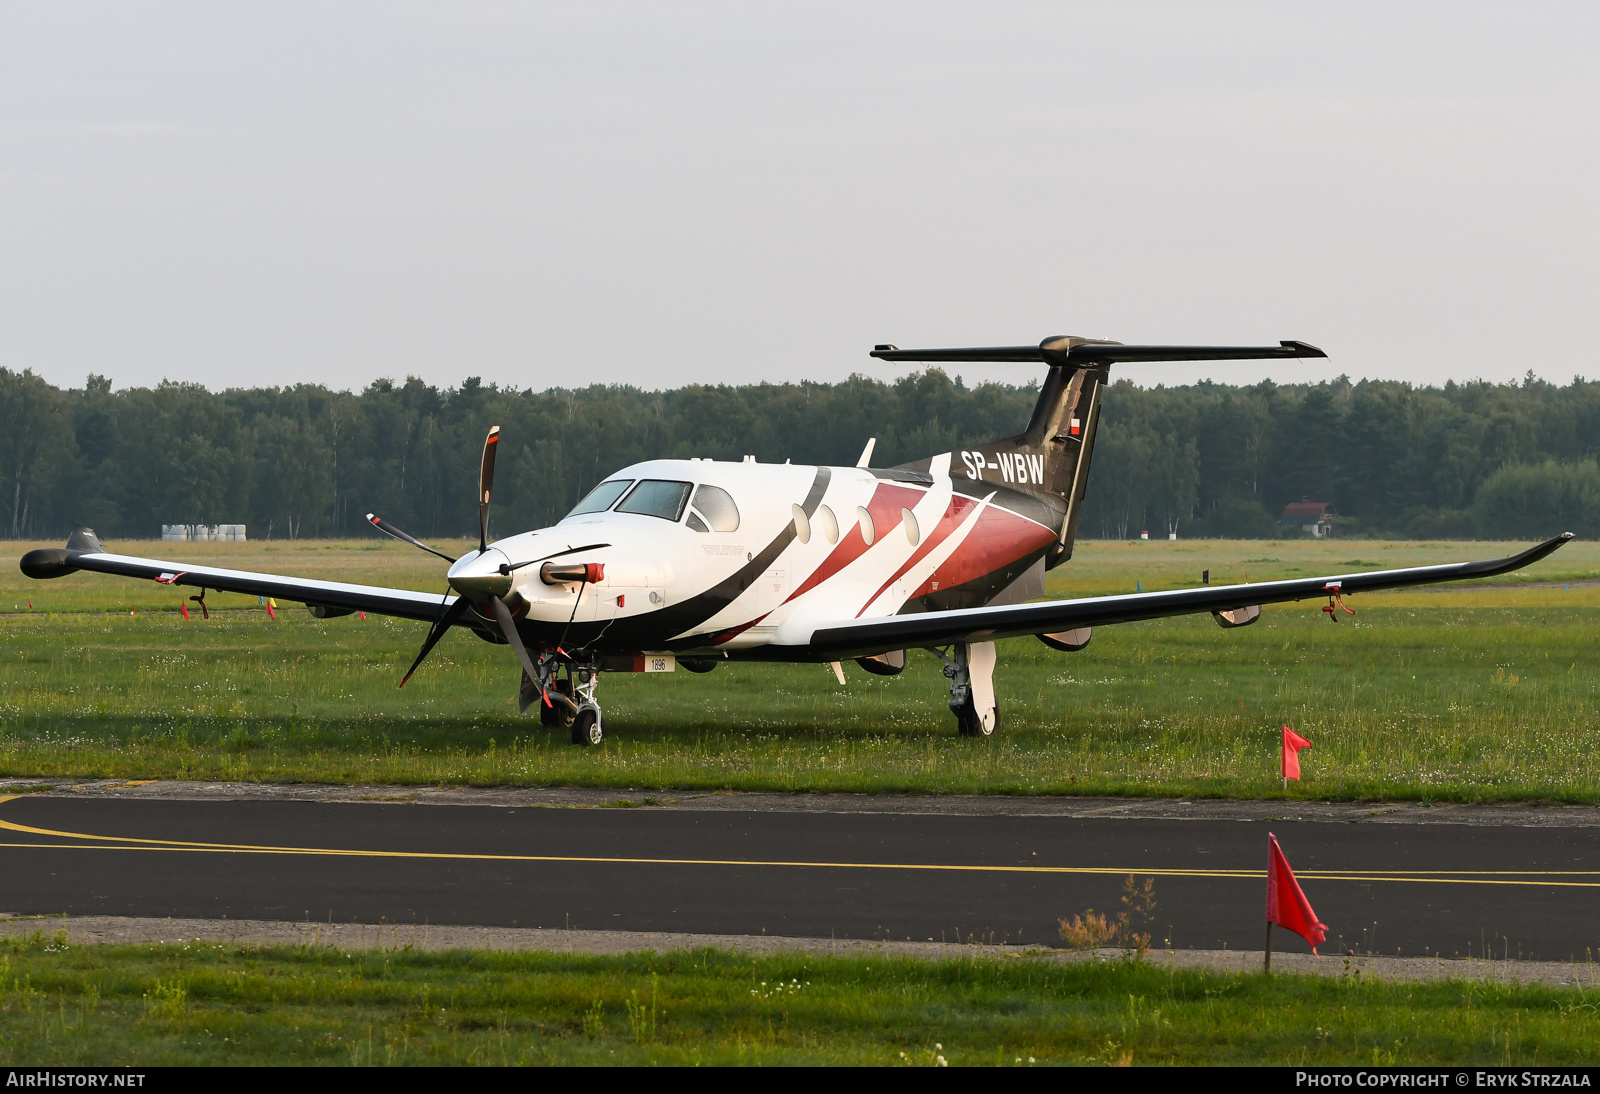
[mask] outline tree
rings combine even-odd
[[[1589,538],[1600,533],[1600,468],[1593,459],[1569,464],[1548,460],[1538,464],[1514,464],[1501,467],[1481,485],[1474,500],[1473,515],[1480,534],[1497,538],[1546,537],[1568,530]]]

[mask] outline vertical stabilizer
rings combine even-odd
[[[1014,502],[1052,514],[1059,532],[1056,547],[1045,554],[1046,566],[1053,566],[1070,557],[1088,479],[1101,399],[1110,364],[1173,361],[1320,358],[1327,354],[1304,342],[1284,340],[1273,346],[1126,345],[1110,340],[1055,335],[1034,346],[1012,346],[902,350],[892,345],[877,345],[870,356],[886,361],[938,363],[974,362],[1045,363],[1050,368],[1026,432],[951,454],[950,473],[959,491],[973,493],[973,479],[982,484],[981,490],[1006,489]],[[910,469],[927,469],[929,460],[907,465]]]

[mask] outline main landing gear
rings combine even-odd
[[[548,728],[570,728],[572,744],[586,746],[601,744],[604,738],[602,710],[594,697],[600,675],[593,665],[570,663],[553,652],[545,652],[537,660],[541,681],[535,684],[524,671],[519,699],[522,711],[533,705],[538,704],[541,724]],[[566,669],[566,679],[556,678],[564,664]]]
[[[930,650],[944,663],[943,672],[949,682],[950,694],[949,707],[956,717],[959,733],[963,736],[989,737],[999,728],[1000,719],[993,684],[993,672],[996,662],[996,648],[994,642],[955,643],[949,655],[938,649]]]

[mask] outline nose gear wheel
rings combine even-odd
[[[573,745],[590,746],[601,744],[603,740],[603,729],[599,708],[592,705],[586,705],[580,709],[571,726],[571,738]]]

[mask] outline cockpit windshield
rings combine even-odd
[[[620,513],[629,513],[653,516],[675,522],[681,518],[693,485],[686,482],[647,479],[640,481],[616,509]]]
[[[627,479],[605,481],[595,487],[567,516],[573,516],[606,511],[624,493],[634,480]]]

